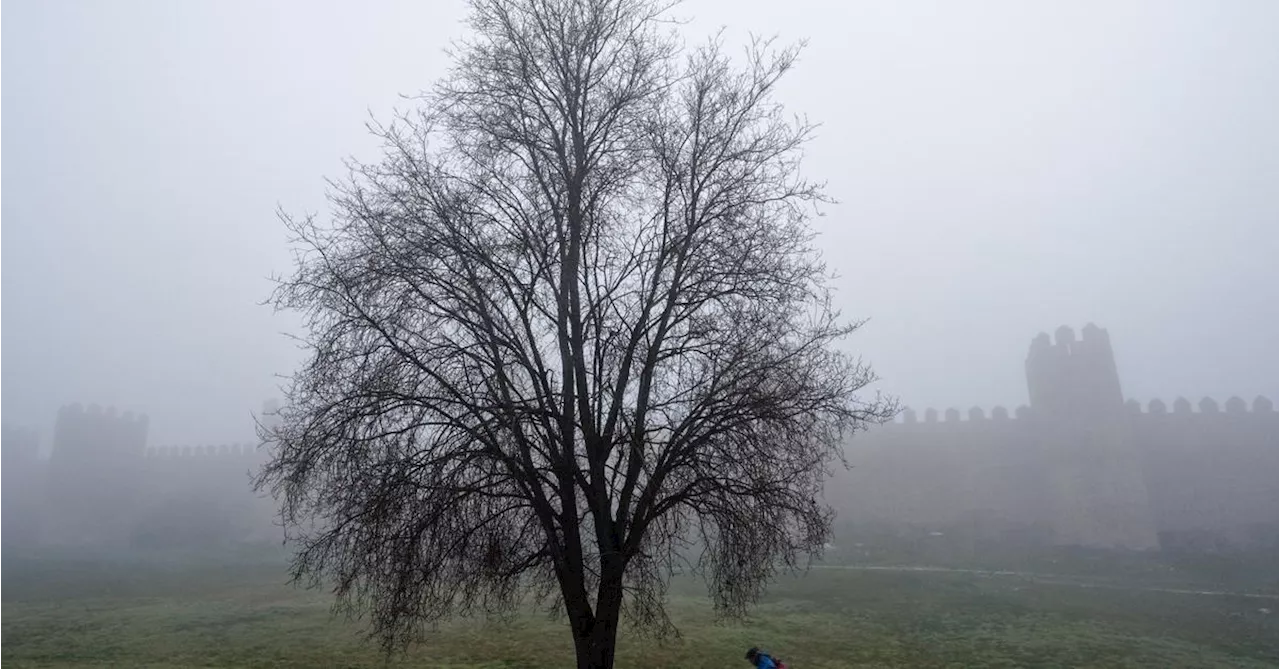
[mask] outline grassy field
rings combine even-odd
[[[1275,599],[1199,595],[1142,589],[1131,579],[1083,588],[1091,582],[1004,575],[829,568],[782,580],[747,622],[718,624],[696,585],[682,582],[673,588],[671,610],[683,637],[660,644],[623,633],[618,662],[624,667],[745,667],[742,650],[757,643],[775,651],[797,669],[836,667],[1276,667],[1277,661]],[[280,565],[150,564],[98,561],[4,559],[1,659],[5,667],[384,667],[383,656],[361,640],[359,626],[329,616],[329,601],[321,594],[287,587]],[[572,666],[570,640],[561,624],[532,615],[507,623],[462,620],[441,629],[427,645],[392,661],[392,666],[546,668]]]

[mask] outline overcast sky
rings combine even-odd
[[[824,124],[806,163],[840,201],[818,223],[845,313],[871,320],[849,343],[884,377],[879,386],[918,408],[1014,406],[1027,401],[1022,363],[1032,336],[1064,324],[1096,323],[1110,330],[1126,395],[1138,399],[1277,395],[1278,324],[1277,3],[1269,0],[1117,1],[880,0],[876,2],[692,0],[678,9],[692,38],[726,25],[731,44],[752,31],[811,41],[780,97],[790,108]],[[293,321],[257,304],[270,293],[269,274],[290,270],[290,255],[274,209],[325,212],[323,177],[340,176],[343,157],[375,158],[363,125],[370,112],[381,118],[445,72],[447,40],[462,35],[462,2],[8,1],[2,23],[3,140],[3,421],[38,428],[47,448],[57,407],[74,401],[110,404],[151,415],[151,445],[249,441],[250,415],[301,359],[285,336]]]

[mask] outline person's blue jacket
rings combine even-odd
[[[773,659],[768,655],[763,653],[757,654],[755,665],[756,669],[776,669],[776,664]]]

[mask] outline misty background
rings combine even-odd
[[[1110,331],[1126,396],[1136,399],[1277,396],[1280,291],[1277,287],[1278,199],[1277,3],[1260,1],[1028,2],[1009,0],[870,2],[688,0],[676,12],[694,18],[684,30],[693,42],[730,22],[725,42],[737,46],[752,32],[810,41],[797,70],[784,80],[778,99],[823,125],[808,151],[807,172],[828,181],[835,204],[816,223],[845,314],[871,321],[847,343],[882,375],[878,386],[916,408],[1013,406],[1027,401],[1022,360],[1035,333],[1092,321]],[[272,288],[266,277],[292,269],[290,251],[274,210],[327,215],[324,177],[343,177],[343,157],[377,160],[377,146],[362,127],[371,114],[382,121],[445,73],[447,41],[465,35],[463,2],[113,2],[9,0],[0,25],[4,133],[2,221],[3,421],[37,428],[47,451],[56,409],[67,402],[96,402],[150,415],[152,445],[217,443],[251,439],[249,417],[303,358],[282,332],[296,331],[297,320],[259,305]]]

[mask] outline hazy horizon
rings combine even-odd
[[[742,44],[750,31],[810,43],[778,95],[790,110],[822,123],[804,168],[837,199],[814,224],[838,288],[837,303],[849,317],[871,320],[846,343],[881,374],[877,387],[917,409],[1025,404],[1023,358],[1035,334],[1092,322],[1110,331],[1125,395],[1141,401],[1265,396],[1279,401],[1280,289],[1276,283],[1280,186],[1275,2],[979,3],[745,3],[692,0],[675,11],[694,18],[683,32],[695,43],[725,24],[728,45]],[[3,421],[37,429],[47,449],[59,405],[96,402],[151,416],[150,445],[219,443],[251,439],[250,415],[302,358],[285,333],[297,323],[259,304],[270,293],[269,275],[291,271],[289,247],[274,210],[327,215],[325,177],[342,178],[344,157],[376,160],[376,146],[362,124],[413,104],[399,96],[428,88],[446,71],[448,40],[464,35],[464,3],[9,2],[2,49],[9,149],[3,156],[3,363]]]

